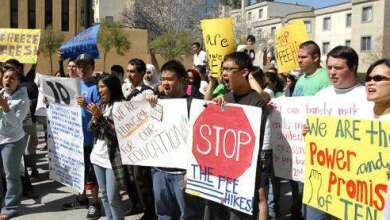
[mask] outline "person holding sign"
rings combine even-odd
[[[23,128],[23,122],[29,110],[29,100],[26,88],[20,86],[21,73],[17,69],[11,68],[7,68],[4,73],[2,79],[3,88],[0,92],[0,149],[1,157],[6,178],[6,182],[7,188],[4,199],[4,205],[2,208],[0,216],[0,220],[5,220],[17,215],[17,210],[20,203],[22,192],[22,188],[20,174],[19,170],[22,156],[26,145],[26,137]]]
[[[97,139],[93,147],[90,159],[94,169],[102,196],[101,200],[108,220],[123,220],[124,216],[121,204],[121,198],[119,192],[120,186],[126,189],[126,183],[124,179],[124,167],[122,163],[115,130],[112,112],[114,102],[123,100],[123,95],[121,89],[121,84],[119,79],[113,75],[108,75],[99,80],[98,85],[101,102],[97,104],[92,103],[87,106],[88,111],[93,115],[89,125],[91,129],[96,135]]]
[[[266,105],[270,99],[269,95],[265,93],[260,94],[251,88],[248,78],[253,65],[250,56],[244,52],[233,52],[233,53],[226,55],[222,64],[222,76],[227,85],[230,90],[231,91],[222,97],[219,97],[213,100],[219,104],[223,104],[224,102],[255,106],[263,108],[260,138],[260,146],[262,145],[267,115]],[[236,211],[220,204],[208,201],[205,212],[205,219],[215,220],[236,219],[250,219],[250,216],[241,212]],[[256,178],[255,190],[260,189],[260,169],[257,169]]]
[[[365,80],[365,84],[367,95],[367,100],[375,103],[373,110],[376,118],[383,119],[390,119],[390,59],[381,59],[372,64],[367,71],[366,79]]]
[[[201,49],[201,46],[199,42],[194,42],[191,46],[191,52],[193,55],[193,65],[196,66],[200,65],[201,66],[206,66],[207,60],[207,56],[206,52]]]
[[[97,104],[100,100],[100,96],[98,92],[97,86],[92,76],[94,70],[95,64],[93,57],[87,54],[81,54],[76,58],[77,71],[81,80],[81,90],[82,96],[77,97],[77,101],[82,109],[82,120],[84,139],[84,151],[85,173],[85,188],[91,190],[92,198],[91,204],[90,205],[88,199],[84,190],[83,194],[78,195],[75,201],[63,205],[63,209],[72,209],[79,208],[84,206],[88,206],[88,211],[87,218],[92,219],[98,219],[100,216],[100,211],[98,195],[98,188],[96,182],[96,178],[90,160],[90,156],[94,140],[94,136],[92,132],[88,129],[88,124],[91,118],[91,114],[87,110],[87,105],[93,103]]]

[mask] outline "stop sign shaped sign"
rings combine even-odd
[[[221,176],[236,179],[242,175],[251,165],[256,142],[256,137],[253,131],[250,123],[242,107],[238,106],[226,106],[222,113],[221,107],[215,104],[209,104],[202,112],[194,123],[193,132],[193,139],[192,152],[196,160],[202,169],[206,167],[212,168],[211,172],[213,176]]]

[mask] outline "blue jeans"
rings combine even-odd
[[[270,217],[274,218],[278,218],[279,217],[279,213],[280,205],[279,207],[280,191],[280,187],[281,178],[274,176],[272,177],[270,177],[269,186],[267,204],[268,202],[268,212]]]
[[[1,157],[5,175],[7,188],[4,199],[4,205],[2,208],[1,212],[6,215],[10,217],[17,215],[17,210],[21,200],[22,191],[22,187],[20,173],[20,169],[21,159],[27,143],[26,137],[24,137],[19,140],[15,142],[11,143],[3,144],[0,145]]]
[[[307,206],[306,207],[306,219],[308,220],[312,219],[319,220],[336,220],[336,218],[329,214],[313,207]]]
[[[170,220],[174,219],[187,220],[197,220],[203,218],[204,206],[204,201],[197,197],[189,195],[184,192],[185,183],[184,178],[184,174],[173,174],[157,169],[152,168],[152,172],[153,184],[153,189],[155,201],[155,207],[157,216],[159,220]]]
[[[93,166],[97,179],[99,188],[102,194],[102,198],[101,198],[105,213],[108,220],[124,220],[124,216],[122,207],[121,202],[121,198],[119,192],[119,187],[115,178],[114,173],[112,169],[108,169],[94,164]]]

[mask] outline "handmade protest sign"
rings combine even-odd
[[[204,44],[208,59],[208,63],[211,73],[213,77],[218,77],[221,73],[221,64],[223,60],[225,55],[229,54],[235,51],[234,45],[233,24],[232,18],[219,18],[215,19],[207,19],[201,20],[201,25],[203,37]]]
[[[60,104],[67,105],[77,105],[76,95],[77,96],[81,94],[80,89],[80,79],[76,78],[56,77],[45,75],[41,75],[40,81],[42,88],[42,94],[46,97],[48,101],[53,102]]]
[[[205,108],[203,100],[193,100],[191,105],[190,122],[192,130],[192,148],[189,154],[188,160],[186,192],[224,205],[248,214],[252,214],[253,210],[252,204],[253,200],[255,185],[255,178],[259,146],[259,142],[261,109],[256,107],[230,104],[224,105],[224,111],[222,111],[220,106],[210,103]]]
[[[189,130],[188,121],[187,99],[160,99],[155,107],[152,107],[149,102],[144,100],[140,101],[120,102],[114,104],[113,117],[123,164],[177,168],[187,169],[187,151]]]
[[[37,54],[39,48],[40,36],[41,31],[37,29],[20,29],[4,28],[0,28],[0,62],[4,62],[9,59],[15,59],[22,63],[37,63]]]
[[[390,122],[375,120],[364,120],[355,118],[339,117],[310,116],[308,120],[310,130],[305,137],[306,143],[305,162],[305,185],[304,189],[303,202],[308,205],[326,212],[340,219],[365,219],[378,220],[382,219],[383,210],[385,206],[385,202],[387,186],[387,178],[386,173],[388,164],[390,161]]]
[[[262,54],[261,48],[257,47],[253,45],[238,45],[237,50],[239,52],[244,52],[248,54],[251,58],[253,63],[253,65],[260,66],[261,66],[261,62],[262,58],[260,57]]]
[[[372,116],[372,104],[361,99],[351,100],[347,100],[340,98],[327,99],[323,100],[313,97],[296,97],[292,98],[278,98],[273,100],[275,107],[270,116],[271,126],[271,145],[273,149],[273,158],[275,175],[281,177],[303,182],[304,172],[304,147],[303,128],[306,123],[307,116],[311,114],[324,115],[365,117],[366,118]]]
[[[309,36],[306,31],[303,20],[299,20],[290,23],[284,26],[277,31],[275,35],[275,55],[278,66],[279,72],[284,73],[291,71],[299,67],[298,60],[298,55],[299,45],[304,42],[310,40]]]
[[[100,27],[100,23],[85,30],[72,38],[67,42],[60,47],[60,49],[61,55],[63,59],[71,58],[75,58],[79,55],[83,53],[89,54],[95,58],[99,58],[99,53],[98,49],[97,44],[98,35]]]
[[[47,121],[48,143],[49,153],[48,151],[49,163],[50,177],[55,180],[81,193],[84,189],[84,157],[83,136],[81,112],[81,107],[67,106],[55,103],[50,103],[47,113],[48,120]]]

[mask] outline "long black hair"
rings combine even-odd
[[[105,74],[98,80],[100,81],[109,89],[111,98],[110,99],[109,103],[110,105],[117,101],[122,101],[124,98],[121,87],[121,83],[119,79],[115,76],[110,74]]]

